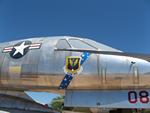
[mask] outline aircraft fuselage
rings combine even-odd
[[[16,51],[21,45],[23,49],[23,44],[24,40],[22,41],[12,42],[3,44],[0,48],[0,89],[19,90],[46,91],[55,90],[57,91],[59,86],[61,82],[64,77],[65,73],[64,69],[66,64],[66,56],[81,56],[82,52],[55,51],[57,40],[53,39],[52,40],[38,39],[40,40],[35,39],[33,40],[29,39],[32,43],[32,48],[30,43],[24,44],[24,48],[23,52],[20,50]],[[124,56],[111,55],[97,54],[90,54],[89,58],[85,62],[82,66],[83,70],[79,75],[76,74],[68,88],[69,89],[96,89],[100,90],[105,89],[123,89],[121,90],[128,89],[145,89],[150,88],[150,64],[148,61],[137,58],[130,57]],[[34,47],[34,44],[39,44],[39,48]],[[11,49],[8,52],[7,49]],[[27,46],[30,44],[30,47]]]

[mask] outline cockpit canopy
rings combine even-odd
[[[98,50],[107,51],[111,51],[120,52],[119,50],[115,49],[100,43],[94,41],[89,39],[75,38],[68,38],[64,39],[59,39],[56,45],[56,48],[59,49],[66,49],[70,48],[81,49]]]

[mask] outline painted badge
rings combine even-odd
[[[65,70],[66,72],[71,74],[75,74],[79,72],[81,68],[80,61],[81,63],[81,57],[75,56],[68,56],[67,58],[66,56],[66,61]]]

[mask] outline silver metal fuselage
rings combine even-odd
[[[29,51],[25,56],[19,59],[14,59],[10,57],[9,53],[3,53],[3,48],[7,46],[16,44],[16,42],[5,43],[1,45],[0,52],[0,89],[25,91],[29,90],[36,91],[49,91],[54,90],[59,91],[58,88],[65,74],[64,72],[65,60],[66,56],[79,56],[83,53],[79,52],[55,51],[56,46],[58,39],[34,39],[33,42],[41,42],[42,44],[41,48],[39,49]],[[91,54],[89,58],[83,65],[83,71],[79,75],[75,75],[71,83],[67,89],[88,89],[92,90],[97,89],[101,90],[106,89],[110,90],[115,89],[119,90],[122,89],[145,89],[150,88],[150,63],[147,61],[141,59],[123,56],[111,55],[95,54]]]

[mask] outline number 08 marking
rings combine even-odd
[[[129,92],[128,93],[128,101],[133,104],[138,102],[138,95],[140,99],[141,104],[142,103],[148,103],[149,101],[149,96],[148,98],[149,94],[147,91],[141,91],[138,93],[135,91],[131,91]]]

